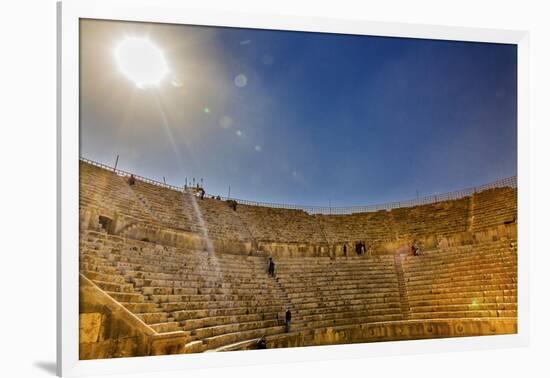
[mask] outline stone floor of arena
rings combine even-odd
[[[460,198],[417,206],[344,215],[312,215],[304,211],[238,204],[235,211],[224,201],[207,198],[201,200],[191,193],[137,179],[133,186],[120,174],[81,160],[80,170],[80,359],[89,359],[255,349],[259,338],[265,337],[267,348],[506,334],[517,333],[517,189],[513,187],[492,188]],[[270,255],[275,261],[275,277],[267,274],[267,259]],[[284,317],[286,308],[292,312],[290,330],[286,333]],[[365,253],[357,254],[354,248],[359,241],[366,245]],[[411,255],[409,246],[413,243],[420,246],[418,255]]]

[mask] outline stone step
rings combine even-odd
[[[220,347],[224,345],[232,344],[236,342],[245,340],[249,339],[258,338],[263,336],[267,336],[284,332],[284,326],[278,326],[276,327],[266,328],[230,333],[212,337],[207,338],[203,340],[204,349],[202,351],[209,349],[215,349]]]
[[[183,330],[178,322],[163,322],[165,323],[150,324],[148,325],[152,328],[157,332],[160,333],[166,333],[179,331]]]
[[[236,333],[237,332],[244,332],[254,330],[260,330],[272,327],[275,327],[279,325],[279,321],[273,319],[271,320],[257,321],[241,323],[219,325],[195,329],[189,332],[189,341],[209,339],[220,335]]]
[[[145,300],[143,296],[139,293],[126,293],[114,292],[106,291],[106,293],[112,297],[114,299],[119,302],[143,303]]]
[[[161,312],[162,312],[162,310],[158,308],[156,304],[152,303],[138,303],[129,302],[125,303],[120,303],[130,311],[136,314],[144,313]]]
[[[186,303],[180,302],[169,302],[160,304],[161,308],[168,312],[173,312],[181,310],[195,310],[204,309],[227,308],[249,307],[264,306],[274,306],[278,305],[282,307],[281,302],[276,300],[256,300],[252,301],[230,301],[208,302],[190,302]]]
[[[240,316],[252,314],[263,314],[276,313],[282,310],[281,305],[269,306],[257,306],[252,308],[248,307],[218,308],[191,310],[182,310],[171,312],[171,314],[176,320],[180,321],[197,319],[198,320],[205,318],[223,316]]]
[[[123,293],[132,293],[134,290],[133,285],[129,284],[124,284],[118,283],[93,280],[94,283],[103,290],[105,291]]]
[[[244,315],[222,316],[217,316],[186,320],[183,323],[183,329],[187,331],[206,327],[210,327],[218,325],[241,323],[245,323],[250,322],[268,320],[277,320],[278,313],[272,312],[274,313],[261,313]]]

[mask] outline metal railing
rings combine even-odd
[[[105,164],[97,162],[81,157],[80,156],[80,161],[90,164],[103,169],[111,171],[115,173],[120,176],[127,177],[133,175],[136,180],[142,181],[150,184],[155,185],[173,190],[180,191],[184,190],[182,188],[164,183],[135,174],[111,167]]]
[[[411,207],[430,204],[463,198],[485,190],[497,188],[517,188],[517,176],[513,176],[502,179],[483,185],[437,195],[425,196],[420,198],[386,203],[361,206],[339,207],[307,206],[253,201],[235,198],[219,197],[223,200],[233,200],[240,204],[245,205],[304,211],[310,214],[325,214],[340,215],[367,212],[374,212],[382,210],[389,210],[399,208]],[[184,188],[171,185],[137,175],[133,173],[134,179],[176,191],[184,192]],[[120,176],[129,177],[132,173],[121,170],[81,157],[80,160],[89,164],[114,172]],[[208,198],[213,195],[207,194]]]

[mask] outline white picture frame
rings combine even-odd
[[[193,10],[185,8],[176,0],[112,0],[108,2],[87,0],[58,3],[58,174],[58,207],[57,296],[58,300],[57,331],[57,371],[60,376],[71,376],[166,371],[206,367],[239,366],[265,363],[354,358],[401,354],[458,351],[527,346],[529,339],[529,221],[528,120],[528,75],[529,37],[526,31],[498,30],[331,19],[324,19],[282,16],[273,14],[249,14],[237,12]],[[254,351],[123,358],[80,361],[78,356],[79,318],[78,307],[79,270],[78,266],[79,148],[79,21],[83,18],[153,22],[284,30],[340,33],[349,34],[517,44],[518,59],[518,219],[518,334],[508,335],[405,341],[281,349],[258,353]]]

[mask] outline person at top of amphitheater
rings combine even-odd
[[[128,179],[127,181],[129,186],[130,185],[131,186],[135,184],[135,178],[133,174],[131,174]]]

